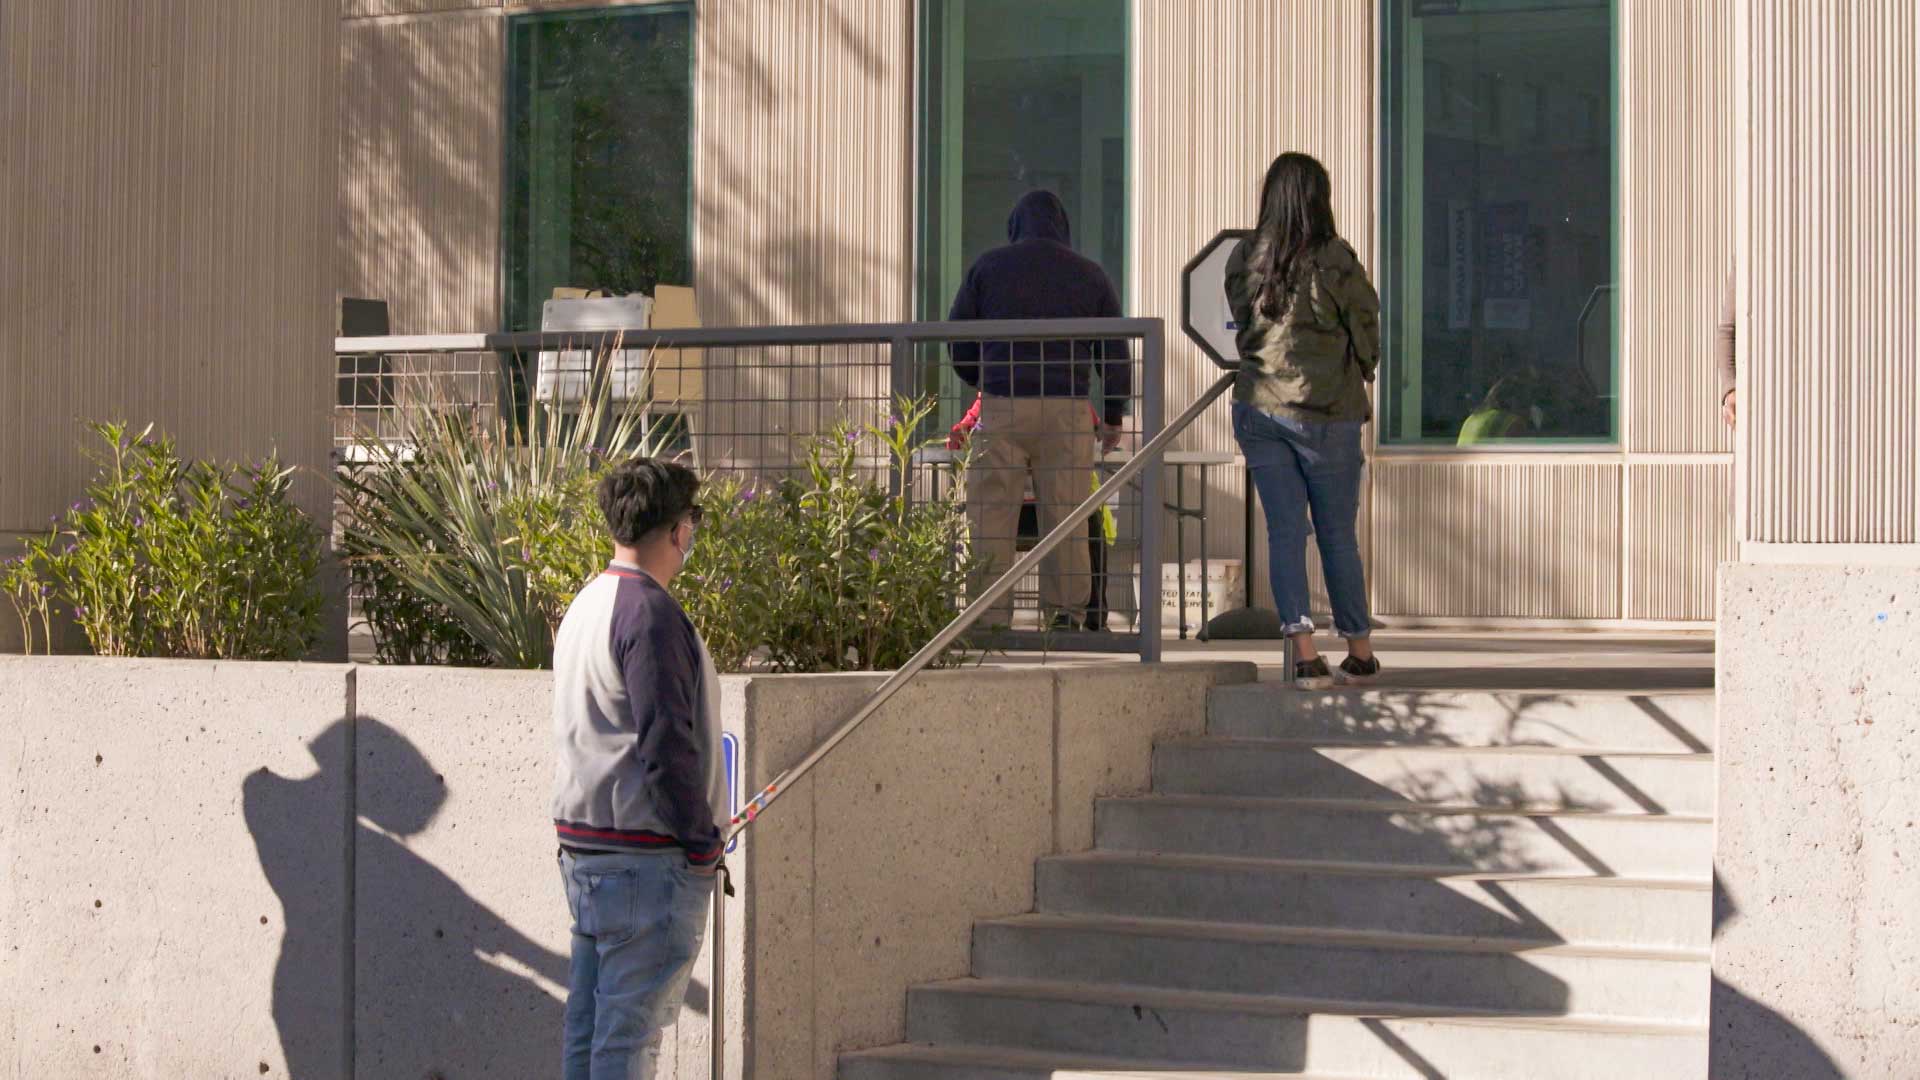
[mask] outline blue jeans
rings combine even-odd
[[[1333,610],[1334,628],[1344,638],[1366,637],[1372,631],[1365,579],[1357,538],[1357,511],[1365,463],[1361,421],[1313,422],[1276,416],[1236,401],[1232,413],[1234,432],[1248,463],[1269,530],[1269,577],[1277,609],[1287,633],[1313,632],[1306,555],[1309,509]]]
[[[563,851],[558,859],[573,922],[570,986],[564,1021],[563,1080],[653,1080],[664,1030],[674,1022],[682,1003],[691,969],[704,939],[714,887],[714,877],[694,871],[680,853],[577,855]]]

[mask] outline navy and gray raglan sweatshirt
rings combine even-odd
[[[950,320],[1120,317],[1121,309],[1113,284],[1099,264],[1073,251],[1067,210],[1052,192],[1034,191],[1020,199],[1008,221],[1008,244],[982,254],[969,269],[951,308]],[[1132,368],[1125,339],[1045,342],[955,342],[949,349],[955,373],[960,379],[992,396],[1084,398],[1089,394],[1092,372],[1099,371],[1105,400],[1100,411],[1106,421],[1117,426],[1123,421],[1132,389]]]
[[[567,847],[600,851],[682,853],[696,865],[711,865],[721,856],[719,821],[725,817],[725,791],[720,758],[718,679],[711,658],[688,617],[667,590],[637,567],[616,562],[575,597],[557,632],[554,651],[553,721],[556,750],[556,779],[552,813],[560,842]]]

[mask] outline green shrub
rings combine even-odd
[[[862,464],[862,446],[870,439],[886,449],[895,490],[906,490],[917,431],[931,407],[903,405],[885,428],[841,426],[808,445],[805,469],[795,477],[761,488],[724,480],[711,485],[701,499],[708,513],[691,560],[675,589],[723,670],[738,670],[756,655],[777,672],[814,672],[893,669],[902,665],[956,615],[971,562],[965,548],[966,524],[953,499],[911,501],[891,493]],[[957,663],[965,653],[957,646],[935,663]]]
[[[657,454],[672,432],[649,433],[636,415],[614,411],[603,383],[591,389],[584,415],[571,419],[549,405],[535,404],[524,437],[497,421],[413,415],[406,448],[363,443],[368,464],[340,472],[345,508],[342,542],[383,662],[479,662],[526,668],[550,666],[553,631],[578,590],[604,569],[612,550],[596,499],[596,485],[607,462]],[[886,427],[841,427],[808,445],[805,469],[781,482],[754,485],[724,476],[708,482],[699,498],[707,513],[686,571],[674,589],[724,672],[764,666],[784,673],[884,669],[901,665],[955,615],[970,566],[964,520],[951,499],[915,503],[895,496],[863,461],[863,446],[885,448],[896,485],[904,482],[928,406],[905,408]],[[594,431],[602,432],[603,447],[588,445]],[[963,654],[957,648],[940,661],[951,664]]]
[[[576,591],[603,568],[611,552],[593,492],[603,462],[659,450],[639,411],[612,402],[611,365],[599,362],[580,409],[568,412],[552,402],[535,402],[521,428],[504,409],[485,416],[451,415],[415,408],[407,415],[409,437],[402,445],[361,439],[362,463],[336,474],[345,507],[341,547],[362,589],[363,602],[381,659],[403,662],[481,662],[512,668],[550,667],[553,632]]]
[[[37,638],[51,648],[52,616],[69,612],[99,655],[292,660],[310,652],[319,634],[324,598],[318,582],[321,555],[318,530],[290,498],[292,472],[271,459],[247,468],[182,461],[171,438],[153,438],[151,427],[133,436],[122,424],[89,424],[104,447],[89,454],[100,468],[84,499],[56,518],[47,536],[28,540],[25,554],[6,564],[0,582],[18,613],[29,652]]]

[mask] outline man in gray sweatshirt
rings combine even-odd
[[[704,937],[722,846],[718,822],[725,816],[718,722],[718,679],[706,647],[668,588],[690,554],[702,512],[694,500],[700,481],[680,465],[638,458],[612,469],[599,486],[599,502],[614,542],[614,560],[570,605],[555,640],[553,705],[557,771],[552,813],[560,845],[558,859],[573,922],[571,975],[564,1027],[564,1080],[652,1080],[664,1029],[673,1024]]]

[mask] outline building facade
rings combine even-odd
[[[28,0],[5,6],[7,150],[0,172],[8,420],[0,428],[0,539],[37,529],[85,483],[75,419],[116,416],[173,430],[194,454],[280,454],[311,469],[304,498],[323,511],[334,295],[382,297],[397,333],[518,327],[550,284],[693,283],[705,325],[909,320],[941,312],[960,267],[999,233],[1005,201],[1026,185],[1058,188],[1073,210],[1079,242],[1122,282],[1129,313],[1177,320],[1179,267],[1217,230],[1248,223],[1261,170],[1277,151],[1306,149],[1332,168],[1340,222],[1381,284],[1388,324],[1364,524],[1376,611],[1387,624],[1709,626],[1720,560],[1879,557],[1920,541],[1913,343],[1890,318],[1913,303],[1912,76],[1875,51],[1913,42],[1903,4],[1631,0],[1542,5],[1509,0],[708,0],[648,3],[344,0],[337,8],[225,3],[164,7]],[[1745,469],[1739,478],[1709,350],[1729,268],[1740,292]],[[1168,405],[1176,409],[1212,376],[1203,355],[1176,333],[1169,342]],[[1211,550],[1240,554],[1239,477],[1216,469]],[[1461,446],[1459,432],[1491,399],[1518,422],[1507,438]],[[1187,449],[1233,450],[1224,407],[1190,435]],[[206,63],[135,64],[147,39]]]
[[[1376,611],[1387,625],[1678,627],[1711,623],[1715,565],[1735,554],[1732,448],[1709,355],[1736,234],[1734,0],[1609,0],[1547,5],[1500,0],[1057,0],[738,0],[617,4],[347,0],[342,27],[340,292],[388,300],[396,333],[530,327],[552,285],[694,284],[705,325],[900,320],[940,316],[969,260],[1000,239],[1007,206],[1030,186],[1056,189],[1072,211],[1077,245],[1121,281],[1129,313],[1178,321],[1180,267],[1219,229],[1249,225],[1261,172],[1277,152],[1304,149],[1330,166],[1339,221],[1382,287],[1389,338],[1378,395],[1364,533]],[[1216,469],[1209,540],[1215,557],[1242,554],[1241,477]],[[1177,410],[1213,378],[1207,358],[1177,334],[1169,343],[1168,408]],[[1235,450],[1224,406],[1188,435],[1187,450]],[[1468,416],[1497,405],[1509,437],[1460,445]],[[594,251],[651,246],[650,264],[616,265]]]

